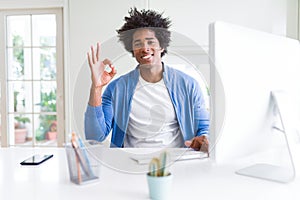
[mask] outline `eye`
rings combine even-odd
[[[133,47],[134,45],[134,48],[139,48],[143,45],[140,43],[134,43]]]
[[[156,43],[153,41],[148,41],[148,45],[154,45]]]

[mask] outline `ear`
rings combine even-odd
[[[161,48],[160,46],[160,51],[161,53],[164,52],[164,48]]]

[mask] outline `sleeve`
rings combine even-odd
[[[84,128],[86,139],[91,140],[103,141],[107,137],[110,132],[112,125],[113,118],[112,99],[110,94],[109,88],[107,88],[102,96],[102,105],[95,107],[88,105],[85,113],[84,122]]]
[[[204,96],[199,85],[197,83],[194,88],[194,93],[193,91],[194,97],[194,103],[193,107],[194,112],[195,128],[196,136],[204,135],[204,133],[207,137],[209,134],[210,119],[210,115],[205,102]]]

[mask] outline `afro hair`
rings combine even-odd
[[[169,46],[171,33],[168,29],[171,25],[171,21],[167,18],[163,18],[162,15],[163,13],[160,14],[155,11],[151,10],[143,10],[139,11],[135,8],[131,8],[129,12],[128,12],[130,16],[124,18],[125,22],[125,24],[118,30],[117,31],[119,37],[119,41],[121,41],[124,45],[126,50],[132,53],[133,56],[132,42],[133,38],[134,31],[135,32],[139,29],[143,28],[147,28],[154,32],[160,44],[160,47],[164,49],[160,56],[164,56],[167,51],[167,47]]]

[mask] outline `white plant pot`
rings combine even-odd
[[[167,176],[163,176],[159,177],[151,176],[148,174],[147,173],[147,178],[149,190],[149,194],[151,199],[156,200],[161,200],[168,199],[171,192],[173,175],[171,174],[170,174]]]

